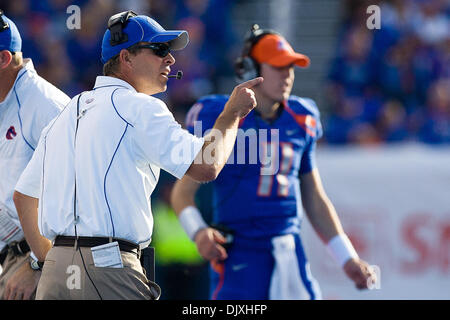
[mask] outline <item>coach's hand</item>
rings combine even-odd
[[[235,116],[240,118],[244,118],[257,104],[254,91],[251,89],[255,86],[263,82],[263,77],[258,77],[240,84],[236,86],[232,92],[230,97],[224,108],[224,112],[229,112]]]
[[[41,274],[41,271],[32,270],[27,260],[12,276],[8,281],[5,288],[4,297],[2,297],[6,300],[30,300],[37,287]]]
[[[217,230],[213,228],[208,227],[200,230],[197,232],[194,239],[200,254],[203,258],[209,261],[216,260],[223,260],[227,258],[227,254],[225,248],[221,244],[226,243],[226,240],[221,233]]]
[[[358,258],[349,259],[343,266],[344,270],[347,275],[355,284],[356,288],[360,289],[365,289],[372,288],[376,284],[377,280],[376,275],[368,263]]]

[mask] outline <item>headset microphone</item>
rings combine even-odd
[[[174,78],[178,80],[180,80],[183,76],[183,72],[180,70],[178,70],[176,74],[177,75],[168,75],[168,78]]]

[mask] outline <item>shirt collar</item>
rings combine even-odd
[[[23,60],[23,62],[22,67],[17,74],[16,79],[12,88],[10,89],[12,90],[16,84],[23,75],[28,71],[30,71],[36,73],[33,62],[32,61],[30,58],[27,58]]]
[[[95,89],[102,87],[113,86],[119,86],[124,87],[133,91],[134,92],[136,92],[135,88],[132,85],[125,81],[115,77],[105,76],[97,76],[94,88]]]
[[[25,58],[23,63],[23,67],[22,69],[19,73],[23,72],[22,70],[29,70],[35,72],[36,72],[34,65],[31,59],[29,58]]]

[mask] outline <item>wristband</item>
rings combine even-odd
[[[201,215],[200,211],[196,207],[188,206],[181,211],[179,215],[179,219],[180,223],[187,234],[192,241],[194,241],[194,238],[197,232],[201,229],[208,227]]]
[[[328,242],[327,247],[329,251],[336,261],[341,267],[351,258],[358,258],[358,255],[346,234],[339,234],[334,237]]]

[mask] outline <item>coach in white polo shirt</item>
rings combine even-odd
[[[249,88],[261,82],[262,78],[253,79],[235,88],[227,105],[214,126],[222,133],[221,143],[213,145],[208,136],[201,140],[190,134],[178,124],[164,102],[149,95],[165,91],[171,66],[176,62],[169,50],[183,49],[188,43],[187,31],[166,31],[154,20],[146,16],[137,16],[129,11],[111,17],[102,43],[102,58],[105,76],[98,76],[93,90],[75,96],[65,110],[44,130],[34,156],[16,186],[15,201],[27,240],[39,259],[45,261],[36,299],[157,299],[160,294],[159,286],[146,279],[138,259],[139,249],[148,246],[151,240],[153,221],[149,199],[158,180],[160,168],[181,179],[185,174],[198,181],[208,181],[216,178],[231,153],[236,137],[239,120],[255,107],[254,93]],[[202,155],[216,145],[213,161],[202,161]],[[54,241],[52,249],[49,240]]]
[[[29,247],[24,237],[13,201],[13,191],[18,179],[31,158],[36,147],[42,130],[60,111],[70,101],[69,97],[37,74],[30,59],[23,59],[21,49],[21,36],[14,22],[4,16],[0,9],[0,266],[0,299],[28,299],[33,298],[40,275],[36,261],[30,258]]]

